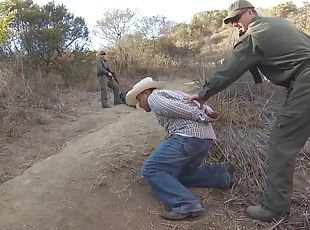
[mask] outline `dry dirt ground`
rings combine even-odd
[[[0,230],[63,230],[67,229],[78,230],[145,230],[152,229],[157,230],[240,229],[275,229],[283,223],[262,224],[248,219],[244,214],[244,210],[249,204],[239,197],[251,196],[250,192],[236,188],[230,190],[200,189],[192,190],[200,197],[207,209],[206,215],[202,218],[186,221],[173,222],[161,219],[158,214],[162,206],[160,202],[154,197],[145,183],[139,175],[139,170],[144,160],[164,137],[165,133],[157,123],[152,114],[123,105],[104,110],[99,107],[99,92],[87,95],[85,100],[77,101],[72,113],[63,117],[49,117],[44,124],[35,126],[21,137],[2,147],[0,156],[1,178],[6,181],[0,184]],[[192,87],[188,84],[183,84],[184,80],[172,83],[167,87],[187,91]],[[303,226],[295,229],[308,229]],[[70,95],[74,101],[74,96]]]

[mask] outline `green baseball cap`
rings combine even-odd
[[[241,10],[249,8],[255,8],[251,3],[245,0],[238,0],[231,4],[228,10],[228,16],[224,19],[224,23],[226,24],[230,23],[231,19],[235,17],[239,14]]]

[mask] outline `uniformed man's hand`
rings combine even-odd
[[[188,97],[184,98],[190,101],[198,102],[200,104],[200,108],[201,110],[206,102],[200,98],[199,99],[198,94],[193,94],[195,95],[192,95]]]
[[[109,80],[112,80],[113,78],[113,74],[110,72],[108,72],[108,76]]]

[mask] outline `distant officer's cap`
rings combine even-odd
[[[224,19],[224,23],[227,24],[231,22],[231,18],[232,19],[238,15],[241,11],[241,10],[251,8],[255,8],[251,3],[245,0],[238,0],[231,4],[228,10],[228,16]]]
[[[106,55],[106,52],[102,50],[102,51],[99,52],[100,55]]]

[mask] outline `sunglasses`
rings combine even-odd
[[[243,14],[248,10],[243,10],[245,11],[242,11],[233,18],[230,20],[231,24],[236,23],[238,23]]]

